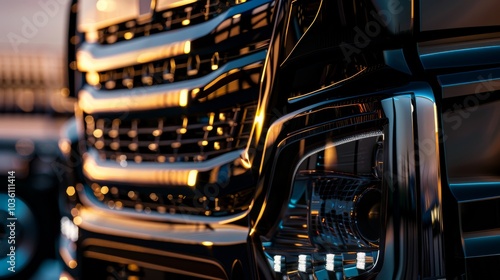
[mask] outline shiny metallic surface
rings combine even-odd
[[[381,213],[383,218],[381,252],[374,274],[380,279],[404,279],[464,277],[465,273],[461,268],[460,248],[476,256],[473,247],[480,248],[478,240],[491,240],[494,231],[474,235],[464,234],[465,244],[457,236],[457,225],[452,217],[457,217],[455,197],[450,195],[450,189],[462,199],[485,196],[496,187],[495,182],[442,184],[448,180],[441,175],[442,168],[448,164],[443,159],[440,106],[442,92],[434,87],[434,78],[429,78],[429,83],[418,81],[422,70],[449,71],[464,66],[497,64],[490,53],[495,50],[497,37],[494,33],[453,39],[443,33],[424,33],[422,42],[416,41],[417,49],[405,48],[398,51],[383,51],[383,63],[404,75],[394,78],[394,73],[383,68],[372,70],[370,63],[380,63],[381,57],[361,62],[363,55],[380,55],[375,42],[376,36],[355,53],[345,59],[356,57],[359,69],[370,69],[358,73],[354,79],[343,79],[330,85],[318,84],[314,87],[300,82],[290,85],[283,81],[302,79],[322,66],[321,61],[329,58],[340,49],[331,48],[328,56],[323,50],[329,48],[317,40],[314,47],[307,44],[316,39],[314,34],[324,34],[321,24],[328,22],[320,16],[328,4],[319,2],[317,16],[304,32],[292,33],[288,27],[293,20],[294,10],[298,4],[280,1],[277,7],[278,13],[276,25],[265,66],[265,74],[261,88],[261,101],[257,110],[257,117],[249,148],[249,159],[258,163],[259,181],[255,205],[250,214],[250,237],[254,258],[255,278],[281,277],[284,272],[282,263],[292,261],[283,248],[272,251],[280,261],[280,268],[273,268],[279,275],[268,272],[267,256],[266,249],[277,240],[272,237],[292,225],[287,217],[292,210],[295,218],[302,217],[286,198],[295,196],[292,190],[283,192],[283,186],[293,186],[281,162],[293,162],[294,156],[301,157],[306,150],[325,142],[319,137],[316,142],[308,142],[317,131],[308,125],[327,123],[335,117],[316,120],[312,118],[299,125],[293,122],[306,112],[315,112],[317,107],[336,102],[353,102],[362,96],[380,96],[388,123],[385,127],[384,164]],[[441,76],[445,98],[464,96],[464,88],[476,88],[481,85],[483,93],[494,86],[496,78],[489,69],[482,71]],[[298,253],[301,245],[307,248],[315,246],[303,231],[295,236],[305,236],[301,239],[287,234],[291,239],[283,247]],[[420,12],[412,1],[408,28],[412,30],[414,18],[419,23]],[[295,153],[284,151],[291,142],[285,135],[297,141]],[[469,261],[469,275],[483,275],[488,272],[476,270]],[[472,201],[461,210],[471,219]],[[313,65],[305,71],[301,70],[304,60]],[[488,74],[489,79],[475,80],[473,76]],[[362,86],[363,83],[372,83],[372,88],[386,89],[377,91]],[[342,34],[342,27],[337,27],[339,33],[349,39],[349,30]],[[417,65],[411,60],[419,56],[421,64]],[[414,42],[403,35],[397,39]],[[329,70],[325,69],[317,72],[319,76]],[[442,40],[436,40],[438,34],[444,35]],[[487,209],[495,209],[493,201]],[[479,192],[473,195],[475,186]],[[353,80],[360,81],[355,86]],[[490,43],[492,47],[483,47]],[[491,226],[498,224],[492,221]],[[356,27],[364,27],[362,23]]]
[[[66,272],[76,279],[119,277],[127,279],[181,279],[187,278],[226,279],[232,274],[245,273],[249,268],[234,264],[246,262],[245,246],[247,231],[244,220],[252,204],[254,179],[247,163],[242,159],[255,115],[261,69],[272,30],[273,1],[263,0],[241,1],[142,1],[73,1],[69,41],[71,95],[78,97],[74,124],[68,124],[59,144],[69,159],[78,158],[68,174],[62,198],[62,214],[79,228],[78,241],[65,240],[60,249]]]
[[[420,194],[421,236],[423,267],[421,274],[425,277],[443,277],[445,274],[445,257],[444,248],[445,244],[443,232],[443,208],[441,178],[439,162],[440,155],[438,145],[437,109],[434,99],[427,94],[420,95],[417,91],[415,98],[416,130],[418,137],[417,147],[418,151],[418,169],[420,190]]]
[[[68,158],[73,150],[82,153],[63,190],[66,240],[61,245],[61,256],[73,278],[117,275],[130,279],[151,279],[175,277],[222,279],[488,279],[494,277],[500,258],[497,244],[500,222],[498,101],[499,37],[494,1],[432,3],[423,1],[305,1],[301,0],[203,1],[128,1],[130,10],[112,0],[83,1],[73,10],[70,52],[74,77],[71,95],[77,96],[76,124],[69,126],[58,146]],[[79,228],[79,240],[72,244],[68,229]],[[21,142],[18,149],[28,154],[30,144]],[[205,275],[188,268],[197,265],[208,271]]]

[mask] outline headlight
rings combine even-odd
[[[268,135],[273,134],[277,128],[280,132],[275,141],[276,149],[274,153],[266,150],[267,159],[272,159],[274,166],[269,171],[269,187],[263,207],[264,211],[259,214],[249,235],[258,232],[264,253],[262,257],[267,257],[276,278],[305,279],[348,279],[366,274],[373,270],[382,254],[379,251],[383,231],[381,210],[384,175],[384,163],[387,153],[383,151],[387,141],[388,119],[385,117],[381,102],[376,98],[365,98],[335,103],[325,104],[299,111],[277,121],[270,127]]]
[[[368,97],[315,104],[290,113],[273,122],[269,130],[262,162],[261,184],[266,187],[256,199],[251,217],[250,239],[259,275],[263,278],[290,279],[396,279],[408,279],[423,275],[444,277],[444,263],[441,203],[437,142],[436,108],[428,87],[422,84],[411,84],[414,94],[399,94],[385,99],[381,94]],[[400,92],[408,92],[404,87]]]
[[[299,162],[293,177],[292,190],[287,209],[278,229],[272,238],[263,243],[265,251],[279,279],[283,276],[294,277],[298,276],[302,279],[309,279],[309,275],[320,277],[330,275],[325,279],[347,278],[360,275],[372,269],[378,258],[381,227],[380,217],[381,191],[383,160],[384,133],[380,131],[370,131],[364,133],[336,140],[328,141],[326,145],[305,155]]]

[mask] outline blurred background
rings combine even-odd
[[[10,1],[2,0],[0,14],[0,181],[0,279],[58,279],[60,267],[56,259],[56,245],[59,228],[59,219],[57,195],[61,174],[61,167],[56,163],[59,152],[57,144],[60,128],[71,115],[73,107],[72,101],[66,98],[69,92],[65,85],[66,45],[67,21],[70,1],[62,0],[32,0]],[[16,246],[15,273],[9,271],[8,255],[12,244],[8,243],[9,230],[7,226],[8,210],[8,171],[15,171],[15,186]]]

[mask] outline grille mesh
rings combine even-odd
[[[166,117],[156,118],[127,119],[123,120],[119,119],[94,118],[90,115],[85,116],[87,144],[97,149],[102,159],[122,161],[124,160],[166,162],[183,162],[202,161],[235,149],[245,146],[249,137],[252,122],[255,115],[256,105],[242,108],[233,108],[204,114],[184,116],[180,118],[170,118]]]
[[[166,59],[158,60],[153,62],[120,68],[107,71],[98,72],[99,82],[95,87],[99,89],[109,90],[128,89],[164,84],[170,84],[176,82],[199,78],[211,73],[230,61],[242,56],[243,53],[252,53],[262,48],[262,41],[256,44],[252,44],[240,49],[235,49],[225,52],[216,52],[208,54],[194,55],[184,55]]]
[[[127,186],[113,185],[101,185],[96,183],[92,183],[87,191],[92,193],[91,195],[93,200],[98,200],[104,207],[118,211],[131,211],[148,215],[165,214],[184,214],[204,216],[224,216],[239,213],[248,209],[248,206],[253,196],[253,190],[249,189],[234,192],[230,194],[220,193],[216,196],[204,195],[199,192],[193,191],[176,191],[154,188],[139,188]]]
[[[106,27],[98,30],[98,42],[101,44],[113,44],[118,42],[155,34],[167,31],[180,29],[184,27],[198,24],[209,20],[219,15],[237,3],[234,1],[205,0],[200,0],[182,6],[155,12],[150,20],[146,23],[142,23],[138,20],[131,20]]]

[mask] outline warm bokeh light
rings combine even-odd
[[[188,186],[192,187],[196,185],[198,172],[197,170],[191,170],[190,172],[189,170],[188,178],[187,182]]]
[[[71,196],[75,195],[76,191],[74,187],[75,186],[68,186],[66,190],[66,194],[69,196]]]
[[[204,241],[203,240],[202,245],[209,247],[213,246],[213,242],[209,241]]]
[[[186,41],[184,44],[184,49],[183,49],[185,54],[189,54],[191,51],[191,43],[190,41]]]
[[[179,106],[184,107],[186,107],[188,104],[188,90],[186,89],[184,89],[180,91],[179,100]]]

